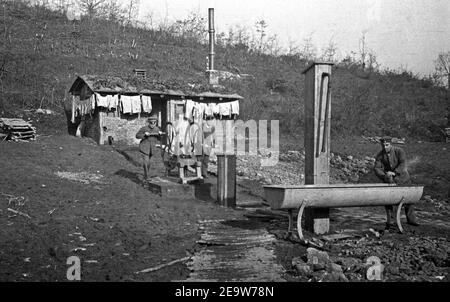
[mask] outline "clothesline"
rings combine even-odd
[[[194,120],[198,120],[205,117],[207,118],[214,117],[219,117],[235,115],[239,115],[239,101],[237,100],[229,102],[213,103],[205,103],[197,102],[187,99],[189,100],[185,100],[185,118],[193,118]]]
[[[72,101],[72,122],[75,122],[75,117],[92,114],[96,107],[101,107],[106,108],[109,110],[115,110],[123,114],[138,114],[142,112],[148,113],[152,113],[152,101],[150,96],[140,95],[131,96],[125,95],[102,95],[98,93],[95,93],[87,99],[81,101],[78,96],[73,96]],[[214,103],[208,103],[196,102],[189,99],[184,100],[184,114],[186,118],[194,118],[195,121],[204,118],[210,118],[217,117],[221,118],[225,116],[239,115],[239,101],[237,100],[228,102]]]

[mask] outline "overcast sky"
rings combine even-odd
[[[186,18],[192,12],[197,13],[206,18],[209,6],[215,8],[216,30],[224,31],[237,24],[255,29],[255,23],[263,18],[268,24],[267,30],[268,34],[277,34],[282,45],[287,46],[290,40],[302,43],[303,39],[312,35],[313,43],[320,49],[332,39],[336,43],[342,56],[359,48],[359,39],[364,31],[368,47],[375,53],[382,68],[387,67],[397,69],[403,67],[416,73],[428,74],[434,71],[434,61],[440,51],[450,51],[450,0],[140,0],[140,14],[141,19],[151,11],[157,24],[166,18],[170,21]]]

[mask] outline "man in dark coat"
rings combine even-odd
[[[410,176],[407,170],[406,163],[406,155],[404,150],[398,147],[392,145],[390,137],[383,137],[380,141],[382,148],[382,150],[377,154],[374,168],[374,172],[379,179],[386,183],[395,183],[401,185],[406,185],[411,183]],[[414,226],[418,226],[419,224],[415,216],[413,205],[405,205],[405,211],[407,219],[407,223]],[[386,206],[387,218],[387,228],[391,227],[393,215],[393,206]]]
[[[144,179],[148,179],[149,175],[148,175],[150,167],[150,159],[156,150],[156,145],[160,139],[162,133],[157,125],[157,117],[153,116],[148,119],[148,125],[143,127],[137,132],[136,137],[138,139],[142,139],[139,145],[139,149],[142,157],[144,173]]]

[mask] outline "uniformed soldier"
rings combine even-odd
[[[385,183],[410,184],[411,182],[410,176],[407,170],[406,163],[406,155],[404,150],[398,147],[392,145],[392,138],[387,136],[380,139],[382,150],[377,154],[374,169],[376,176]],[[405,211],[407,219],[407,223],[414,226],[418,226],[419,224],[415,216],[413,205],[405,205]],[[388,228],[392,226],[393,212],[393,206],[386,206],[387,218],[387,226]]]
[[[162,133],[157,125],[158,120],[156,116],[151,116],[148,120],[148,125],[141,128],[136,134],[136,138],[141,140],[139,147],[143,163],[144,175],[144,179],[147,180],[149,176],[150,163],[150,159],[156,151],[156,145],[160,139]]]

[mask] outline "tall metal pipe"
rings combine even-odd
[[[210,70],[214,70],[214,43],[215,39],[214,20],[214,8],[210,8],[208,9],[209,15],[209,31],[208,29],[209,35],[209,49],[208,60],[209,58],[208,65],[208,69]]]

